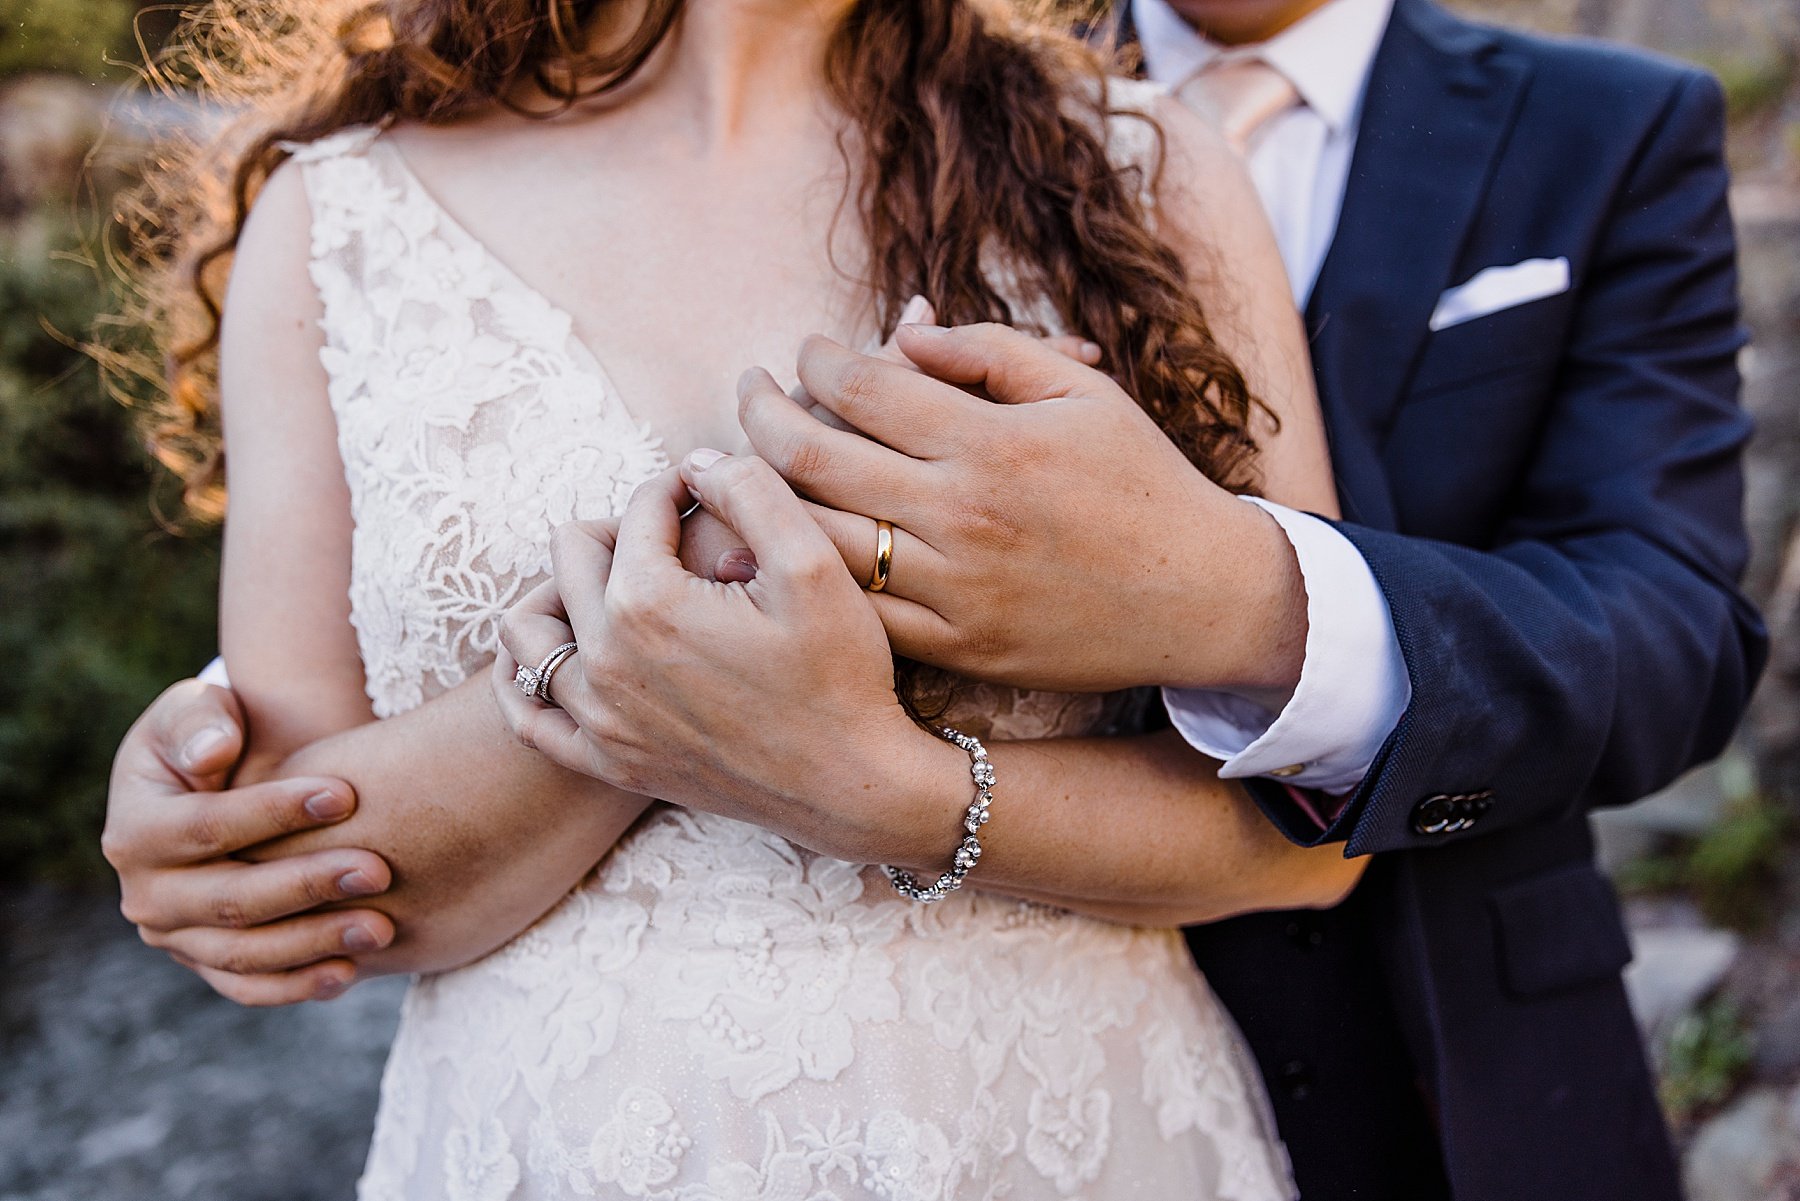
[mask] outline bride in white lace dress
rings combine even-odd
[[[669,466],[671,447],[729,443],[732,369],[755,357],[778,362],[810,328],[866,342],[895,303],[837,265],[871,259],[869,242],[827,234],[844,189],[844,117],[826,103],[816,60],[829,41],[836,65],[872,62],[853,29],[951,23],[1029,60],[1029,43],[985,27],[957,0],[823,5],[799,0],[693,0],[667,35],[613,61],[628,82],[547,121],[472,102],[451,122],[360,122],[283,146],[295,161],[269,180],[243,233],[226,311],[219,380],[234,471],[221,637],[255,735],[243,777],[328,770],[357,782],[367,810],[387,795],[395,844],[499,798],[527,813],[579,807],[585,825],[543,850],[528,882],[454,903],[458,872],[489,852],[478,842],[437,860],[439,907],[464,919],[453,938],[384,966],[433,969],[408,994],[360,1196],[367,1200],[595,1197],[719,1199],[1139,1197],[1263,1201],[1293,1194],[1254,1063],[1172,928],[1145,928],[1072,913],[1122,909],[1067,896],[1068,909],[971,890],[926,907],[899,897],[876,868],[839,861],[744,822],[620,795],[506,746],[481,685],[506,608],[547,576],[552,526],[618,512],[633,489]],[[1195,180],[1158,181],[1156,117],[1182,131],[1166,176],[1230,163],[1143,86],[1114,81],[1094,137],[1112,166],[1087,182],[1140,220],[1163,195],[1216,196]],[[1026,742],[1133,730],[1142,695],[1055,695],[984,686],[962,690],[948,719],[985,739]],[[1032,260],[995,237],[980,266],[1016,319],[1057,333],[1069,308]],[[1291,864],[1256,864],[1178,913],[1214,917],[1243,907],[1267,869],[1268,905],[1295,905]],[[626,45],[671,5],[551,5]],[[1285,292],[1255,224],[1219,263],[1273,296]],[[1130,862],[1127,820],[1074,851]],[[1317,428],[1309,393],[1271,398],[1289,425]],[[519,59],[502,72],[514,103],[543,97]],[[374,34],[366,57],[409,51],[400,20]],[[1078,88],[1055,123],[1086,121]],[[1266,334],[1303,365],[1293,329]]]

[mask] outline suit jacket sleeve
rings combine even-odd
[[[1743,709],[1767,651],[1760,620],[1735,586],[1748,554],[1742,519],[1740,453],[1750,428],[1737,403],[1738,320],[1734,240],[1727,205],[1722,94],[1710,77],[1692,71],[1682,76],[1624,178],[1594,246],[1538,449],[1494,545],[1479,550],[1345,523],[1339,527],[1365,556],[1388,602],[1412,687],[1412,701],[1360,787],[1325,831],[1304,817],[1283,790],[1259,780],[1256,799],[1291,839],[1306,845],[1345,839],[1347,855],[1434,845],[1641,797],[1723,749]],[[1466,797],[1446,830],[1443,805],[1422,811],[1421,803],[1441,794]]]

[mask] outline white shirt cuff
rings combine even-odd
[[[1281,526],[1295,552],[1307,595],[1308,628],[1301,676],[1292,698],[1278,715],[1235,694],[1211,690],[1163,688],[1163,697],[1174,726],[1194,748],[1222,762],[1221,778],[1273,777],[1295,786],[1332,793],[1344,793],[1359,785],[1411,700],[1411,688],[1387,603],[1366,561],[1347,538],[1324,520],[1258,498],[1244,497],[1269,513]]]

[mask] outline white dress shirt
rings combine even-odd
[[[1256,499],[1281,525],[1296,553],[1307,594],[1308,629],[1301,678],[1292,699],[1278,715],[1231,693],[1165,688],[1163,696],[1175,726],[1196,749],[1223,761],[1221,777],[1273,776],[1297,786],[1339,794],[1358,785],[1411,700],[1411,688],[1386,602],[1365,560],[1341,533],[1315,517]],[[1273,226],[1298,306],[1304,307],[1331,242],[1339,217],[1370,67],[1391,13],[1392,0],[1332,0],[1270,40],[1253,46],[1224,48],[1199,35],[1163,0],[1131,0],[1145,68],[1150,78],[1176,92],[1214,61],[1254,57],[1279,70],[1294,85],[1302,103],[1269,119],[1250,139],[1247,165]]]

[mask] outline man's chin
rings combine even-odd
[[[1171,7],[1194,27],[1213,40],[1228,45],[1244,45],[1268,40],[1323,6],[1331,0],[1167,0]]]

